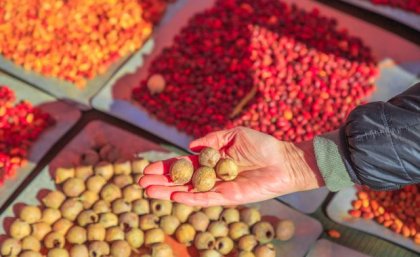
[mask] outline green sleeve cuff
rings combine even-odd
[[[314,147],[317,164],[325,183],[327,188],[331,191],[335,192],[340,190],[344,188],[352,186],[354,184],[351,179],[346,169],[342,158],[341,149],[341,144],[339,138],[339,131],[337,130],[332,132],[318,136],[314,138]]]

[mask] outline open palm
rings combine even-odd
[[[239,127],[234,129],[215,132],[211,133],[204,137],[191,142],[190,147],[193,151],[199,151],[204,147],[211,147],[220,150],[222,157],[230,157],[238,164],[240,172],[236,180],[227,182],[218,181],[213,189],[208,192],[195,192],[190,185],[176,185],[171,182],[168,175],[170,166],[176,159],[153,163],[144,170],[145,175],[139,182],[141,186],[145,188],[148,195],[153,198],[166,199],[191,205],[200,206],[223,205],[235,205],[265,200],[285,194],[319,187],[319,180],[312,171],[308,173],[309,166],[305,156],[307,147],[299,147],[295,144],[278,141],[273,137],[247,128]],[[196,168],[198,165],[197,156],[191,155],[179,158],[189,158]]]

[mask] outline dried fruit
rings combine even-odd
[[[146,214],[139,217],[139,227],[144,231],[158,227],[159,218],[156,215],[152,214]]]
[[[243,251],[247,251],[251,252],[258,244],[258,242],[255,236],[253,235],[245,235],[239,239],[238,244],[238,248]]]
[[[184,184],[188,183],[191,179],[193,175],[194,171],[194,168],[191,162],[185,159],[179,159],[172,164],[170,168],[170,176],[172,181],[177,184]]]
[[[132,204],[132,208],[133,212],[137,214],[138,215],[142,215],[151,213],[150,212],[150,208],[149,201],[145,199],[141,199],[134,201]]]
[[[112,202],[117,199],[122,197],[122,193],[120,188],[114,184],[108,184],[104,186],[104,187],[101,191],[101,198],[107,202]]]
[[[147,82],[147,86],[149,91],[152,95],[155,94],[163,92],[164,88],[165,90],[166,82],[164,78],[161,74],[152,74],[154,75],[150,76]]]
[[[131,249],[129,244],[125,241],[123,240],[120,240],[112,242],[111,249],[111,253],[112,257],[130,257],[131,253]]]
[[[246,251],[240,251],[238,255],[238,257],[255,257],[255,256],[252,252]]]
[[[175,237],[179,243],[181,243],[187,245],[187,246],[190,245],[193,240],[194,240],[196,233],[193,226],[187,223],[183,224],[181,224],[177,229],[175,233]]]
[[[117,175],[130,175],[131,173],[131,162],[128,160],[124,160],[123,159],[116,161],[114,164],[114,174]]]
[[[228,237],[218,237],[215,244],[215,249],[220,253],[224,255],[228,255],[233,249],[234,247],[234,243],[232,239]]]
[[[141,230],[137,228],[132,228],[131,230],[126,233],[125,238],[129,244],[132,248],[137,249],[139,248],[143,245],[144,241],[144,232]]]
[[[194,228],[197,232],[202,232],[206,231],[208,226],[210,222],[209,218],[202,212],[200,211],[194,213],[189,217],[188,221]]]
[[[95,165],[94,169],[94,173],[101,176],[107,180],[111,179],[114,174],[113,165],[107,162],[102,161]]]
[[[214,237],[211,233],[207,232],[200,232],[195,236],[194,243],[195,248],[199,250],[212,249],[215,247],[215,242],[216,242]]]
[[[143,174],[144,169],[149,165],[149,161],[145,159],[141,158],[139,159],[135,159],[131,161],[131,165],[132,173],[135,174]]]
[[[172,202],[167,200],[157,200],[155,199],[151,201],[151,212],[157,216],[158,217],[159,217],[171,214],[172,210]]]
[[[242,222],[234,222],[229,225],[229,237],[233,239],[234,240],[239,240],[241,237],[250,233],[248,225]]]
[[[131,211],[132,207],[131,203],[126,201],[125,199],[121,198],[120,198],[113,201],[111,207],[112,205],[112,212],[118,215],[119,214]]]
[[[22,239],[21,246],[22,250],[31,250],[36,252],[40,252],[41,248],[41,242],[36,237],[32,236],[26,236],[26,237]]]
[[[121,227],[125,230],[132,229],[130,228],[135,228],[139,227],[139,216],[136,214],[132,212],[127,212],[119,215],[119,223]]]
[[[216,149],[209,147],[204,147],[200,152],[198,159],[201,166],[206,166],[212,168],[214,168],[220,159],[221,155],[220,154]]]
[[[82,202],[83,206],[85,209],[89,209],[96,203],[99,198],[99,196],[97,192],[95,192],[87,190],[88,191],[83,192],[78,199]]]
[[[133,185],[129,185],[123,189],[122,194],[123,194],[123,198],[128,202],[132,203],[134,201],[142,198],[143,192],[139,185],[135,184],[131,184]]]
[[[161,217],[159,227],[163,230],[165,234],[169,235],[173,235],[180,224],[181,224],[179,220],[174,216],[170,215],[166,215],[166,216]]]
[[[234,208],[228,208],[224,210],[220,216],[220,220],[226,223],[227,224],[233,223],[234,222],[238,222],[240,219],[240,214],[238,210]]]
[[[94,211],[98,214],[107,213],[107,212],[111,212],[110,203],[104,200],[99,200],[93,205],[92,210]]]
[[[154,228],[149,230],[148,230],[145,232],[144,241],[145,246],[150,246],[156,243],[160,243],[164,242],[165,236],[165,235],[162,229],[158,228]]]
[[[63,248],[65,244],[65,239],[63,235],[59,233],[55,232],[50,232],[50,233],[46,235],[43,241],[45,247],[49,249],[56,248]]]
[[[225,222],[219,221],[215,221],[211,222],[208,228],[208,230],[213,236],[217,238],[220,237],[224,237],[228,236],[229,232],[229,230],[228,226]]]
[[[22,246],[20,241],[16,239],[12,238],[5,239],[1,246],[0,251],[1,255],[6,256],[17,256],[22,250]]]
[[[172,249],[168,244],[164,243],[157,243],[152,246],[152,256],[150,257],[173,257],[173,253]]]
[[[78,215],[82,212],[84,208],[82,202],[76,199],[71,198],[69,199],[68,199],[61,205],[60,210],[62,214],[62,218],[63,217],[71,221],[75,221]]]
[[[105,229],[106,228],[112,227],[118,225],[118,216],[115,214],[111,212],[106,212],[108,213],[101,213],[99,217],[99,223],[103,225]]]
[[[186,222],[188,219],[190,215],[194,210],[194,207],[179,203],[174,203],[173,210],[173,215],[178,218],[178,220],[182,223]]]
[[[43,240],[46,235],[51,231],[51,226],[48,224],[44,222],[39,222],[31,225],[32,233],[30,234],[39,240]]]
[[[59,209],[61,205],[64,201],[66,198],[66,196],[60,191],[56,190],[48,193],[42,200],[42,202],[46,207],[55,209]]]
[[[42,221],[46,223],[51,225],[52,224],[59,220],[61,217],[61,212],[57,209],[47,208],[42,211]]]
[[[291,239],[294,236],[295,232],[295,225],[293,221],[291,220],[285,219],[278,222],[275,227],[276,239],[278,239],[282,241],[286,241]]]
[[[207,167],[199,167],[194,173],[192,177],[192,183],[195,189],[200,192],[203,192],[211,190],[214,186],[216,182],[216,174],[214,170],[214,169]]]
[[[10,235],[12,238],[19,239],[19,240],[31,234],[31,226],[27,223],[21,220],[18,219],[14,221],[13,222],[10,227]]]
[[[85,192],[85,184],[83,180],[79,178],[75,177],[74,178],[70,178],[65,181],[63,185],[63,190],[64,194],[68,197],[76,197],[80,195],[84,190]]]
[[[89,257],[89,253],[88,249],[86,245],[73,245],[69,251],[70,257]]]
[[[222,255],[218,252],[215,250],[204,250],[200,252],[200,257],[222,257]]]
[[[219,220],[221,214],[223,210],[223,207],[219,206],[210,206],[212,207],[203,208],[203,210],[202,211],[207,215],[210,220],[214,221]]]
[[[103,225],[99,223],[95,223],[97,224],[89,224],[87,228],[87,237],[88,241],[101,241],[105,240],[106,231]]]
[[[272,226],[269,222],[261,221],[253,225],[252,230],[252,235],[253,233],[260,244],[264,244],[269,243],[273,239],[275,235],[274,230]]]
[[[134,183],[133,178],[129,175],[119,174],[121,175],[118,175],[114,176],[113,181],[113,183],[117,186],[122,189],[123,188]]]
[[[63,235],[65,235],[68,231],[73,225],[73,222],[70,221],[64,218],[62,218],[60,219],[54,223],[52,227],[53,231],[57,232]],[[47,233],[52,229],[50,227]]]
[[[255,257],[274,257],[276,256],[276,252],[274,246],[271,244],[264,244],[266,245],[261,245],[257,246],[254,253],[255,255]]]
[[[102,176],[98,175],[94,175],[87,179],[86,184],[87,189],[90,191],[94,192],[99,193],[107,182],[107,180]]]
[[[85,165],[81,166],[77,166],[75,169],[75,177],[80,179],[83,181],[85,181],[94,174],[93,166],[89,165]]]
[[[18,255],[20,256],[18,257],[44,257],[41,254],[41,253],[29,250],[25,251],[24,251]]]
[[[217,177],[225,181],[229,181],[233,180],[238,176],[239,170],[237,165],[234,160],[233,160],[229,158],[225,158],[220,160],[219,160],[215,168]]]
[[[120,240],[124,240],[125,236],[125,234],[122,228],[118,226],[113,226],[115,227],[111,227],[107,229],[106,228],[106,232],[105,241],[110,242]]]
[[[66,181],[71,178],[75,177],[75,169],[72,167],[68,168],[62,167],[60,167],[56,169],[55,174],[55,182],[56,184],[60,184]]]
[[[69,229],[66,235],[66,241],[72,244],[82,244],[86,242],[87,238],[87,231],[83,227],[77,226],[73,226],[73,227]]]
[[[36,206],[32,206],[28,205],[24,207],[23,207],[20,213],[19,218],[23,221],[29,224],[30,224],[41,221],[40,220],[42,215],[40,208]]]
[[[240,211],[240,220],[250,226],[254,225],[255,223],[261,221],[261,215],[259,211],[257,209],[253,208],[245,208],[241,210]]]
[[[102,241],[95,241],[90,243],[88,249],[89,253],[89,257],[99,257],[106,256],[110,254],[110,249],[109,245],[106,242]]]

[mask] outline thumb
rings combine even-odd
[[[218,131],[210,133],[205,136],[201,138],[199,138],[191,142],[189,146],[192,151],[197,152],[206,147],[211,147],[216,149],[219,150],[224,147],[228,145],[233,139],[236,134],[237,130],[236,128],[232,128],[234,129],[224,130]]]

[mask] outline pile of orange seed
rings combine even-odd
[[[144,20],[142,5],[136,0],[28,0],[24,1],[14,0],[0,0],[0,54],[25,68],[42,74],[46,76],[56,77],[74,83],[80,88],[84,87],[87,79],[90,79],[106,71],[109,65],[119,58],[131,53],[140,48],[152,31],[152,23]]]

